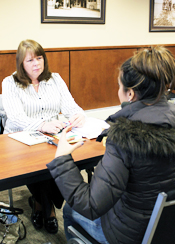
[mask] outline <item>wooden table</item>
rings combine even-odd
[[[52,161],[54,157],[56,151],[56,147],[47,143],[43,143],[31,146],[26,145],[13,139],[8,137],[8,135],[0,135],[0,191],[32,183],[51,178],[50,172],[47,170],[46,164]],[[105,148],[102,144],[93,140],[86,140],[83,146],[77,149],[72,155],[76,164],[80,170],[85,169],[91,168],[97,164],[100,159],[104,154]],[[57,143],[57,140],[54,141]]]

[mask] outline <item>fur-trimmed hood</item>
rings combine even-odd
[[[147,124],[140,121],[133,121],[123,117],[117,119],[114,123],[110,123],[111,126],[107,134],[109,139],[122,149],[128,153],[132,155],[152,157],[154,156],[159,157],[171,157],[175,158],[175,128],[168,128],[152,124]]]

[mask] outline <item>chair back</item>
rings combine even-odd
[[[160,243],[174,244],[175,242],[175,190],[168,192],[167,194],[163,192],[158,195],[152,214],[150,219],[143,239],[142,244],[162,244]]]
[[[175,190],[171,190],[167,194],[163,192],[158,195],[157,199],[148,224],[143,240],[141,244],[175,244]],[[95,243],[100,244],[87,234],[84,229],[77,224],[73,225],[75,226],[68,226],[68,232],[72,234],[75,237],[70,239],[67,243],[68,244],[93,244]]]
[[[77,224],[73,224],[73,226],[68,226],[68,232],[75,238],[71,238],[67,243],[68,244],[101,244],[98,242],[85,231],[81,226]]]
[[[0,94],[0,134],[3,134],[4,129],[7,117],[3,107],[2,100],[2,94]]]

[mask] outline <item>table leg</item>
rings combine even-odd
[[[88,183],[90,183],[94,170],[93,166],[91,169],[86,169],[86,171],[88,175]]]
[[[8,190],[9,194],[9,203],[10,207],[13,207],[13,202],[12,189],[10,189]]]

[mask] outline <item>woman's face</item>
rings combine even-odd
[[[29,78],[33,81],[37,80],[37,79],[39,76],[44,70],[44,60],[43,56],[35,56],[33,52],[27,51],[26,55],[23,62],[23,66]]]
[[[118,91],[118,95],[120,102],[121,103],[130,101],[129,100],[128,91],[126,92],[124,91],[124,87],[120,79],[120,76],[118,79],[119,90]]]

